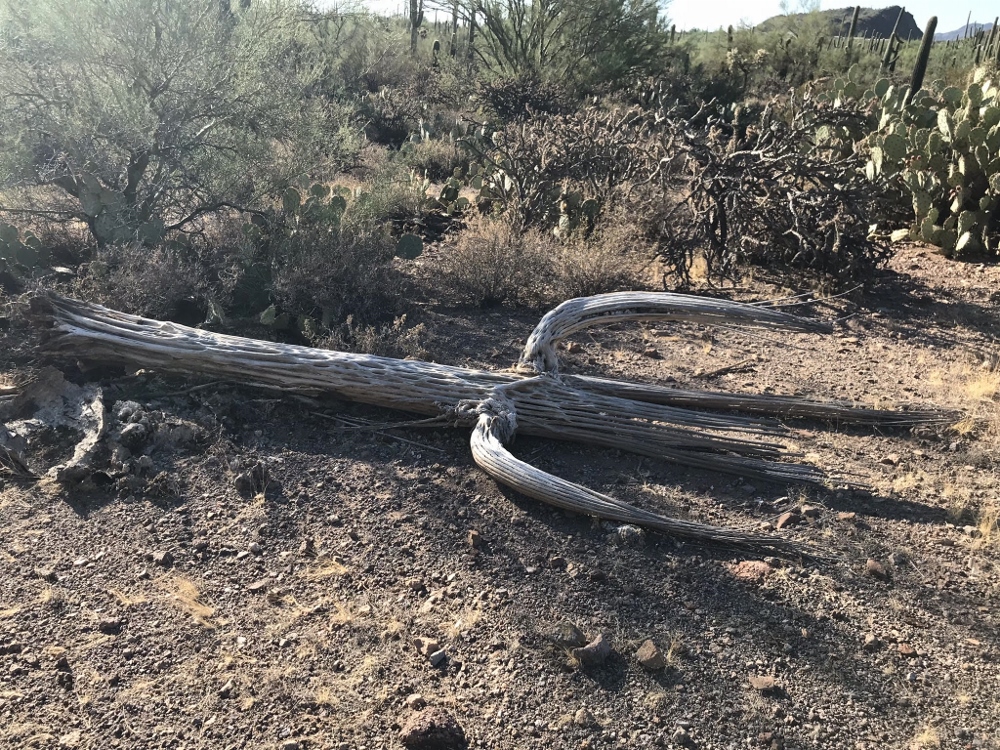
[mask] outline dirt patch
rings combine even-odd
[[[891,433],[796,423],[790,441],[809,460],[869,483],[871,492],[766,485],[582,446],[519,438],[514,451],[537,465],[628,501],[696,520],[783,535],[823,547],[831,558],[817,562],[755,560],[572,516],[501,490],[473,466],[463,432],[410,429],[379,433],[350,428],[315,413],[396,422],[399,414],[327,402],[307,402],[221,384],[199,389],[151,374],[102,380],[105,403],[135,402],[155,434],[181,436],[135,446],[132,470],[83,486],[7,482],[0,493],[0,746],[15,748],[399,748],[426,710],[443,727],[453,718],[470,748],[671,747],[866,748],[998,747],[999,736],[997,481],[994,416],[997,267],[952,263],[918,247],[899,252],[877,296],[814,302],[800,311],[844,320],[837,335],[778,335],[667,326],[628,326],[578,337],[565,353],[567,370],[726,391],[793,393],[883,405],[896,403],[964,408],[983,419],[962,429]],[[537,315],[430,308],[423,311],[436,360],[497,368],[512,364]],[[784,296],[783,290],[758,282],[720,292],[745,300]],[[592,665],[572,655],[600,635],[612,650]],[[800,522],[775,528],[789,510]]]

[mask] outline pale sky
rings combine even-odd
[[[755,25],[770,17],[781,13],[780,0],[670,0],[666,5],[666,14],[679,30],[694,28],[711,29],[740,24]],[[937,32],[944,32],[963,27],[971,10],[973,22],[990,23],[1000,12],[1000,4],[995,0],[960,0],[956,3],[939,0],[899,0],[884,2],[869,0],[862,3],[863,7],[880,8],[904,3],[907,10],[913,15],[918,27],[922,30],[931,16],[936,14],[938,18]],[[380,13],[394,12],[403,6],[405,0],[364,0],[365,4]],[[851,5],[851,0],[821,0],[821,9],[843,8]],[[789,0],[788,6],[794,13],[798,4],[797,0]]]
[[[749,25],[754,25],[781,12],[779,0],[672,0],[667,7],[666,12],[672,23],[676,23],[679,30],[692,28],[713,29],[743,22]],[[990,23],[1000,12],[1000,4],[995,0],[961,0],[957,2],[942,2],[938,0],[897,0],[893,2],[870,1],[861,3],[862,7],[881,8],[901,4],[913,15],[918,27],[922,30],[932,15],[938,15],[937,32],[950,31],[964,25],[971,10],[973,22]],[[857,5],[849,0],[821,0],[821,10],[834,9]],[[797,1],[791,0],[788,4],[792,12],[796,9]]]

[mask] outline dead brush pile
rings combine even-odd
[[[482,166],[476,172],[480,211],[515,212],[522,224],[552,231],[564,241],[575,231],[586,234],[627,217],[672,272],[685,282],[695,258],[704,257],[710,277],[735,279],[748,264],[813,276],[834,287],[866,279],[890,254],[888,243],[870,235],[875,216],[884,210],[877,190],[864,176],[862,160],[852,146],[867,130],[865,113],[794,99],[774,100],[750,113],[707,103],[691,118],[656,102],[617,110],[593,104],[570,114],[537,113],[529,122],[515,122],[491,131],[485,124],[466,144]]]
[[[689,122],[662,116],[656,135],[660,158],[648,184],[663,189],[644,193],[648,209],[637,214],[655,218],[646,228],[659,239],[660,255],[670,268],[685,278],[695,257],[703,256],[711,276],[732,279],[747,265],[810,275],[835,287],[864,280],[891,255],[888,241],[872,236],[870,228],[880,207],[880,194],[864,176],[862,159],[851,147],[851,134],[864,130],[864,115],[853,110],[824,108],[806,101],[780,104],[773,100],[755,118],[727,118],[707,105]]]

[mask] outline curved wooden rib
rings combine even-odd
[[[808,554],[803,547],[785,539],[749,534],[726,528],[666,517],[650,512],[553,475],[515,457],[504,446],[517,429],[513,405],[495,397],[483,403],[470,443],[475,463],[497,481],[529,497],[560,508],[602,519],[641,526],[674,536],[712,544],[729,545],[765,554],[800,555]]]
[[[568,300],[545,315],[528,338],[519,362],[519,366],[537,372],[557,372],[558,366],[557,343],[572,334],[589,327],[629,321],[682,321],[707,324],[745,324],[760,328],[768,328],[804,332],[829,332],[833,329],[827,323],[805,319],[772,309],[730,301],[670,293],[634,292],[622,292]]]

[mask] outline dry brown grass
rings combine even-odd
[[[938,732],[932,725],[925,725],[913,739],[910,744],[911,750],[922,750],[932,748],[938,748],[942,747],[942,742]]]
[[[178,609],[192,618],[199,625],[209,629],[213,629],[219,624],[212,619],[215,613],[215,609],[202,601],[202,593],[195,582],[183,576],[171,576],[161,582],[161,587],[167,591],[167,600]]]
[[[549,252],[552,263],[552,302],[557,303],[567,299],[617,291],[636,289],[641,286],[640,278],[642,265],[653,255],[647,244],[639,235],[634,224],[621,219],[613,219],[597,227],[589,237],[574,236],[561,243],[556,243]]]
[[[339,576],[344,574],[348,571],[347,567],[337,560],[327,556],[322,555],[317,558],[316,564],[301,574],[304,579],[310,581],[322,581],[335,576]]]
[[[493,217],[475,216],[468,221],[466,229],[460,233],[451,245],[443,249],[441,263],[452,288],[466,302],[483,307],[489,307],[507,303],[531,304],[539,301],[548,273],[548,250],[552,248],[555,239],[536,230],[524,230],[507,216]]]
[[[148,601],[146,597],[140,594],[129,595],[117,588],[112,588],[107,591],[111,595],[124,607],[128,608],[142,604]]]
[[[58,609],[62,607],[66,604],[65,594],[61,591],[51,586],[45,585],[39,595],[39,601],[42,605],[52,609]]]
[[[683,659],[687,652],[687,646],[679,635],[672,636],[665,655],[665,659],[668,666],[676,667]]]
[[[517,219],[507,215],[490,217],[476,216],[470,219],[466,229],[442,252],[441,265],[452,287],[465,301],[483,307],[505,304],[555,304],[571,298],[641,287],[642,266],[653,256],[631,223],[613,218],[604,221],[587,236],[580,229],[560,239],[550,232],[535,228],[522,228]]]

